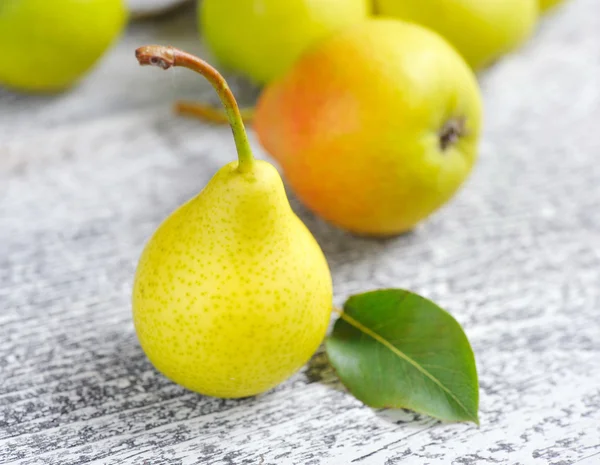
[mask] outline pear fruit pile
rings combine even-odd
[[[439,35],[420,26],[390,19],[370,19],[333,36],[306,53],[283,78],[268,85],[257,104],[254,126],[260,141],[267,150],[282,166],[287,180],[299,199],[320,216],[338,226],[361,235],[388,236],[408,231],[449,200],[468,176],[476,159],[481,124],[482,104],[476,79],[472,71],[456,51]]]
[[[534,31],[539,14],[562,0],[374,0],[359,11],[357,1],[312,2],[304,0],[286,2],[250,0],[223,0],[204,0],[201,4],[202,32],[211,52],[226,66],[266,85],[253,112],[244,112],[252,120],[262,146],[281,166],[294,193],[310,209],[329,222],[359,235],[388,236],[411,230],[453,197],[467,178],[475,162],[482,121],[481,99],[474,74],[523,44]],[[348,21],[327,24],[329,33],[304,41],[295,39],[311,35],[306,23],[320,23],[333,12]],[[207,105],[180,104],[177,111],[218,122],[224,119]]]
[[[222,100],[231,123],[239,159],[221,168],[201,192],[170,215],[160,226],[143,251],[136,273],[133,295],[134,323],[142,348],[157,369],[174,381],[196,392],[226,398],[251,396],[268,390],[287,378],[305,364],[324,338],[329,321],[332,303],[332,282],[327,263],[315,239],[291,209],[279,174],[271,164],[253,158],[235,99],[224,80],[210,65],[195,57],[170,47],[150,46],[137,50],[138,62],[162,67],[183,66],[201,73],[214,85]]]
[[[123,0],[0,0],[0,49],[2,56],[0,63],[0,85],[20,91],[33,92],[52,92],[61,91],[73,85],[91,68],[120,34],[126,22],[127,14]]]

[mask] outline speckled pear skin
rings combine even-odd
[[[272,165],[256,160],[254,167],[248,174],[237,171],[237,161],[220,169],[201,193],[178,209],[160,226],[143,251],[134,281],[133,304],[134,323],[142,348],[156,368],[169,378],[189,389],[206,395],[225,398],[246,397],[264,392],[286,379],[308,361],[323,339],[329,322],[332,302],[332,284],[328,265],[315,239],[290,208],[280,176]]]

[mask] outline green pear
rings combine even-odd
[[[324,1],[304,0],[202,0],[199,9],[201,31],[208,47],[222,65],[247,76],[256,82],[261,84],[269,82],[284,73],[306,49],[337,30],[364,20],[370,11],[370,0],[328,0]]]
[[[175,382],[202,394],[226,398],[245,397],[266,391],[284,380],[306,363],[323,339],[329,322],[332,303],[332,283],[327,263],[315,239],[291,209],[279,174],[271,164],[253,159],[237,104],[225,81],[216,70],[198,58],[170,47],[148,46],[137,50],[139,63],[163,67],[184,66],[203,74],[215,87],[226,109],[240,159],[221,168],[202,192],[179,208],[163,222],[143,251],[136,274],[133,293],[133,313],[135,326],[142,348],[156,368]]]
[[[376,11],[379,15],[392,17],[423,25],[441,34],[460,52],[473,69],[478,69],[490,64],[501,56],[518,47],[533,33],[538,17],[538,0],[375,0]]]
[[[64,90],[75,83],[91,68],[120,34],[126,22],[127,14],[122,0],[0,0],[0,49],[2,56],[0,63],[0,85],[27,92],[52,92]]]

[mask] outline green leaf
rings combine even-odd
[[[478,415],[479,394],[477,373],[473,351],[467,338],[458,322],[448,313],[429,300],[405,290],[390,289],[375,291],[353,296],[344,304],[344,311],[336,322],[333,330],[326,342],[326,348],[329,359],[343,383],[354,396],[371,407],[407,408],[445,421],[471,421],[479,424]]]

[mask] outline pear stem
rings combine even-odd
[[[228,122],[227,114],[220,108],[215,108],[211,105],[197,102],[177,101],[174,106],[174,111],[180,115],[220,125],[229,123]],[[254,107],[249,108],[241,108],[240,113],[245,124],[252,123],[254,118]]]
[[[225,109],[226,114],[233,133],[239,160],[237,168],[239,172],[247,172],[251,170],[254,164],[254,160],[240,111],[234,96],[222,75],[212,66],[200,58],[170,46],[149,45],[141,47],[136,50],[136,57],[140,65],[147,65],[156,66],[166,70],[172,67],[185,67],[198,73],[206,78],[216,91]]]

